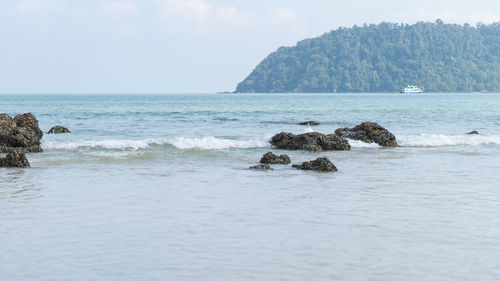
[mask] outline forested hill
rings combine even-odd
[[[313,39],[302,40],[295,47],[281,47],[262,61],[245,80],[237,86],[236,92],[395,92],[410,84],[415,84],[424,88],[426,92],[434,91],[441,92],[492,91],[500,92],[500,23],[488,25],[478,24],[476,26],[448,24],[438,20],[434,23],[419,22],[413,25],[388,23],[340,28]]]

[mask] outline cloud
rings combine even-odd
[[[164,20],[170,23],[169,28],[174,29],[193,29],[199,32],[218,32],[229,29],[274,26],[283,26],[283,24],[290,26],[291,23],[295,24],[299,22],[299,18],[297,14],[294,10],[287,9],[269,10],[261,10],[257,12],[249,11],[243,11],[234,6],[212,5],[207,1],[203,0],[159,0],[157,3]]]
[[[138,6],[135,1],[131,0],[125,0],[121,1],[107,2],[102,2],[100,5],[100,10],[106,13],[117,15],[122,15],[131,14],[137,11],[138,10]]]
[[[278,19],[284,21],[293,22],[297,22],[298,18],[296,12],[292,10],[288,9],[278,9],[280,10],[276,10],[275,14]]]
[[[200,21],[207,19],[212,11],[212,7],[208,4],[202,0],[163,0],[158,2],[161,10],[162,15],[167,19],[178,18],[180,17]]]
[[[240,16],[238,10],[234,7],[226,7],[222,6],[224,7],[218,7],[215,12],[216,16],[220,17],[226,20],[235,20],[239,17],[242,17]]]
[[[234,6],[221,6],[211,5],[205,1],[201,0],[160,0],[158,3],[162,17],[166,21],[170,24],[170,28],[185,29],[194,29],[195,31],[204,33],[209,32],[214,32],[230,28],[246,26],[249,18],[249,14],[245,14],[241,12]]]

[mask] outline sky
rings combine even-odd
[[[490,23],[500,21],[500,0],[453,1],[433,0],[406,1],[398,0],[352,0],[346,1],[328,0],[244,0],[240,1],[218,0],[0,0],[0,93],[210,93],[233,90],[265,57],[281,46],[292,46],[302,39],[315,37],[341,26],[345,27],[385,21],[410,24],[419,21],[434,21],[439,18],[446,23]]]

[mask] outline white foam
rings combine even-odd
[[[267,140],[247,140],[243,141],[239,140],[219,139],[214,137],[208,136],[209,137],[195,138],[188,138],[180,137],[176,138],[169,143],[180,149],[190,149],[194,148],[203,149],[212,149],[216,150],[234,148],[245,148],[262,147],[266,147],[270,146]]]
[[[82,148],[92,148],[112,150],[137,150],[144,149],[152,145],[172,145],[179,149],[190,149],[219,150],[235,148],[261,148],[270,147],[268,140],[270,138],[264,138],[245,140],[238,140],[218,138],[210,136],[204,136],[206,137],[194,138],[179,137],[175,138],[164,138],[137,140],[122,140],[118,139],[96,140],[67,142],[49,141],[42,142],[43,149],[48,150],[72,150]],[[500,145],[500,135],[492,135],[488,136],[480,135],[450,135],[428,134],[421,134],[419,135],[413,135],[397,136],[397,142],[404,147],[424,147],[447,146],[470,145],[474,146],[481,145]],[[367,143],[360,141],[348,139],[349,144],[354,148],[376,148],[380,147],[377,143]]]
[[[401,146],[412,147],[424,147],[447,146],[470,145],[472,146],[483,145],[500,144],[500,135],[492,135],[488,136],[476,135],[452,135],[430,134],[421,134],[419,135],[397,136],[397,141]]]
[[[376,143],[368,143],[361,141],[357,140],[347,139],[352,148],[380,148],[380,146]]]
[[[313,128],[310,126],[306,126],[308,127],[304,129],[304,133],[308,133],[315,132]]]
[[[251,140],[241,140],[221,139],[209,136],[205,137],[197,138],[189,138],[181,137],[170,139],[166,138],[137,140],[120,140],[116,139],[100,140],[65,142],[46,141],[42,143],[43,149],[50,150],[72,150],[80,148],[96,148],[114,150],[135,150],[144,149],[151,145],[172,145],[180,149],[199,149],[216,150],[234,148],[266,147],[270,146],[267,139]]]
[[[137,151],[111,151],[107,150],[109,151],[95,151],[83,152],[82,154],[84,155],[100,157],[105,158],[112,158],[125,159],[131,156],[141,155],[141,153]]]
[[[111,149],[120,150],[127,149],[131,149],[135,150],[142,149],[147,147],[151,144],[156,143],[152,140],[125,140],[109,139],[107,140],[96,140],[86,141],[64,142],[58,142],[50,141],[42,143],[42,148],[49,150],[71,150],[79,148],[92,148]]]

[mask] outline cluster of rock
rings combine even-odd
[[[296,135],[292,133],[281,132],[273,136],[269,142],[278,149],[295,150],[324,151],[335,150],[350,150],[351,147],[346,139],[350,139],[357,140],[368,143],[375,143],[383,147],[397,147],[399,146],[394,135],[376,122],[364,122],[352,128],[345,127],[335,130],[335,134],[324,134],[313,132]],[[292,165],[292,167],[305,170],[328,171],[338,171],[335,166],[327,157],[322,157],[312,161]],[[289,164],[290,160],[288,156],[284,155],[278,156],[268,152],[262,157],[261,161],[262,165],[251,167],[257,169],[273,169],[267,164]],[[299,125],[319,125],[319,123],[312,121],[300,122]],[[467,134],[473,135],[478,134],[478,131],[472,131]]]
[[[33,114],[28,113],[17,115],[13,118],[4,113],[5,114],[0,114],[0,153],[8,153],[14,151],[14,150],[20,153],[25,153],[42,152],[42,149],[40,145],[40,141],[43,136],[43,132],[39,128],[37,120]]]
[[[292,167],[299,169],[306,170],[312,170],[326,172],[330,172],[337,171],[337,169],[331,161],[327,157],[323,157],[315,160],[292,165]],[[265,170],[274,170],[269,164],[281,164],[286,165],[291,163],[289,156],[285,155],[279,155],[281,156],[276,155],[271,152],[266,152],[268,153],[264,154],[260,161],[261,164],[254,166],[250,167],[250,169]]]
[[[368,143],[376,143],[381,146],[388,147],[398,147],[399,145],[396,141],[396,137],[386,129],[376,123],[372,122],[364,122],[352,128],[340,128],[335,131],[335,135],[343,138],[347,138],[355,140],[359,140]]]
[[[292,133],[281,132],[273,136],[269,142],[275,147],[280,149],[295,150],[324,151],[330,151],[335,150],[339,151],[352,149],[349,143],[346,139],[358,140],[369,143],[375,143],[385,147],[395,147],[399,146],[394,135],[377,123],[369,122],[364,122],[352,128],[340,128],[335,131],[335,134],[324,134],[313,132],[296,135]],[[326,171],[338,171],[335,166],[327,157],[321,157],[315,160],[292,165],[292,167],[305,170]],[[262,164],[250,168],[255,169],[272,169],[268,164],[289,164],[290,160],[288,156],[284,155],[278,156],[268,151],[261,159]],[[312,121],[307,121],[298,124],[303,125],[319,125],[319,123]]]
[[[385,147],[395,147],[399,146],[394,135],[377,123],[369,122],[364,122],[352,128],[340,128],[335,131],[335,134],[324,134],[313,132],[296,135],[292,133],[281,132],[271,138],[270,143],[275,147],[280,149],[295,150],[324,151],[341,150],[350,150],[351,147],[346,139],[358,140],[369,143],[375,143]],[[38,126],[38,122],[33,114],[29,113],[17,115],[13,118],[5,113],[0,115],[0,153],[7,153],[6,157],[0,157],[0,167],[29,167],[30,165],[24,153],[43,152],[40,143],[43,133]],[[327,157],[320,157],[315,160],[292,165],[292,167],[304,170],[327,171],[338,171],[335,166]],[[260,158],[260,164],[252,167],[250,169],[272,170],[271,165],[276,164],[287,165],[291,163],[290,158],[286,155],[276,155],[269,151]],[[46,133],[53,134],[70,133],[70,129],[60,126],[54,126]],[[306,121],[298,124],[312,126],[320,124],[314,121]],[[467,134],[479,134],[476,130]]]
[[[0,115],[0,153],[7,153],[6,157],[0,157],[0,167],[29,167],[30,165],[24,153],[29,153],[42,152],[41,144],[41,140],[43,136],[43,132],[39,127],[38,121],[34,115],[30,113],[15,115],[13,119],[9,114],[4,113]],[[67,128],[60,126],[55,126],[49,130],[48,134],[57,133],[66,133],[70,132]]]
[[[270,164],[286,165],[291,163],[291,161],[288,155],[276,155],[271,152],[268,152],[264,154],[260,160],[261,164],[254,166],[250,167],[250,169],[269,170],[273,170]]]
[[[280,132],[282,133],[277,134],[271,138],[270,143],[274,146],[280,149],[297,150],[323,151],[334,150],[350,150],[350,146],[347,140],[344,139],[333,134],[329,134],[327,135],[315,132],[306,133],[298,135],[291,133]]]
[[[394,135],[377,123],[365,122],[352,128],[340,128],[335,131],[335,134],[322,134],[317,132],[313,132],[296,135],[292,133],[281,132],[275,135],[271,138],[270,143],[277,148],[281,149],[294,150],[327,151],[330,150],[350,150],[351,147],[346,139],[351,139],[358,140],[369,143],[376,143],[382,146],[391,147],[395,147],[399,146]]]

